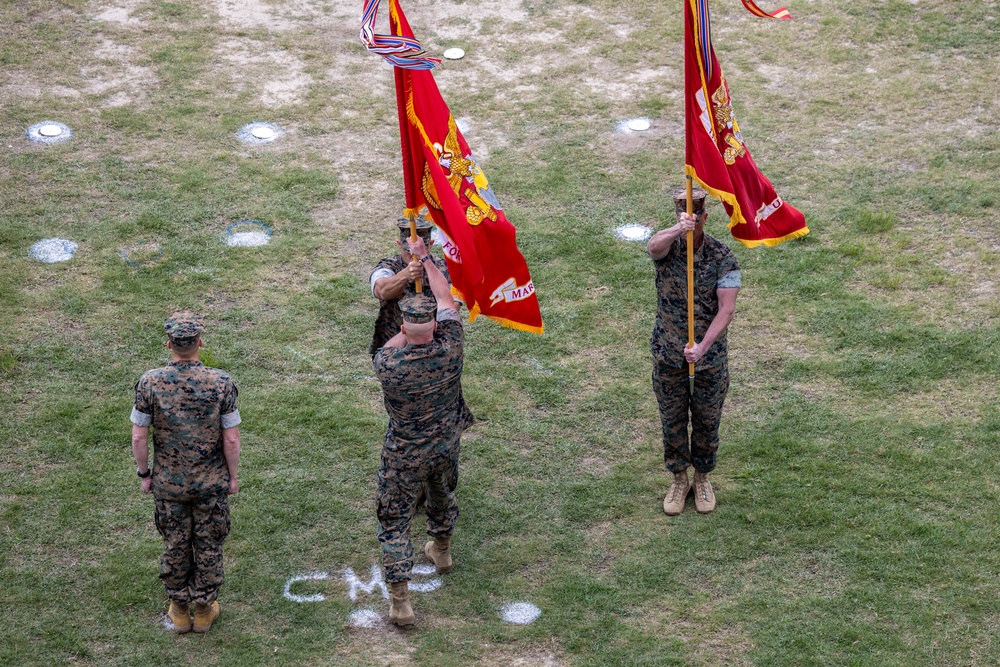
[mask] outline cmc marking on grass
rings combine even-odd
[[[379,613],[370,609],[359,609],[351,612],[348,617],[348,621],[352,627],[369,628],[374,628],[382,625],[382,620]]]
[[[45,263],[54,263],[67,261],[73,257],[78,247],[77,243],[70,240],[59,238],[48,238],[39,241],[32,245],[29,253],[36,259]]]
[[[320,593],[309,595],[296,595],[291,592],[291,588],[295,583],[305,581],[324,580],[329,578],[329,572],[312,572],[292,577],[287,581],[283,591],[283,596],[288,600],[299,603],[314,602],[319,602],[325,600],[326,596]]]
[[[500,614],[502,619],[510,623],[520,625],[528,625],[535,621],[541,614],[541,610],[536,606],[529,602],[516,602],[505,605],[500,608]]]
[[[384,579],[380,563],[375,561],[369,571],[369,577],[367,581],[360,578],[352,568],[348,567],[343,570],[341,577],[343,581],[347,586],[347,596],[352,601],[356,601],[360,593],[373,594],[377,590],[384,599],[389,599],[389,588]],[[325,595],[321,593],[306,595],[295,594],[291,592],[293,585],[299,582],[325,580],[331,577],[329,572],[309,572],[289,578],[284,587],[283,594],[286,599],[297,603],[316,602],[321,602],[327,599]],[[443,582],[439,577],[423,581],[411,581],[409,587],[411,591],[419,593],[429,593],[441,587]],[[427,577],[435,574],[437,569],[432,565],[416,565],[412,571],[413,577]]]
[[[638,118],[629,119],[618,122],[616,126],[616,133],[625,134],[636,132],[643,132],[649,130],[651,126],[651,121],[647,118],[642,117]]]
[[[408,588],[412,591],[422,593],[427,593],[439,589],[443,583],[441,579],[436,578],[423,582],[411,582]],[[436,574],[436,567],[432,565],[420,564],[422,565],[415,565],[412,569],[412,574],[419,576],[430,576]]]
[[[226,231],[226,244],[232,247],[256,247],[268,244],[273,233],[272,229],[266,224],[255,220],[240,220],[230,225]]]
[[[237,138],[244,143],[251,144],[267,144],[275,141],[286,133],[285,129],[275,124],[264,122],[255,121],[241,127],[236,134]]]
[[[139,242],[120,249],[119,255],[125,263],[132,267],[137,268],[147,267],[155,265],[164,255],[164,249],[158,242]]]
[[[69,140],[72,136],[72,131],[69,127],[62,123],[47,120],[34,124],[27,128],[26,133],[26,137],[31,141],[48,144],[60,143]]]
[[[653,231],[650,227],[636,223],[629,223],[618,227],[614,230],[614,234],[621,240],[639,242],[646,241],[652,235]]]

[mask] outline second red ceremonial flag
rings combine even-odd
[[[809,234],[803,214],[778,196],[769,180],[760,172],[745,144],[733,111],[728,85],[715,55],[711,40],[711,25],[707,0],[685,0],[685,110],[686,132],[685,171],[709,193],[721,201],[729,214],[731,235],[746,246],[773,245]],[[743,4],[758,17],[791,18],[785,8],[769,14],[760,9],[750,0],[744,0]]]
[[[454,291],[470,308],[470,321],[484,315],[508,327],[541,334],[544,330],[534,286],[525,260],[516,244],[516,230],[506,217],[496,196],[443,99],[430,70],[439,60],[425,56],[414,36],[397,0],[389,0],[391,35],[376,35],[373,30],[379,0],[365,0],[361,39],[368,49],[385,57],[394,67],[400,128],[407,216],[412,218],[425,206],[444,237],[443,251],[448,264]]]

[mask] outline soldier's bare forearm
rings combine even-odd
[[[238,470],[241,448],[241,439],[238,425],[234,427],[223,429],[223,446],[225,458],[231,479],[236,479]]]
[[[386,277],[376,281],[373,291],[376,297],[382,301],[392,300],[400,297],[403,293],[408,282],[407,267],[392,277]]]
[[[132,430],[132,451],[139,471],[146,472],[149,468],[149,464],[148,460],[149,456],[148,440],[149,426],[139,426],[133,425]]]
[[[437,303],[438,310],[447,309],[456,309],[456,304],[451,294],[450,287],[447,280],[439,268],[434,264],[433,260],[428,260],[424,263],[429,285]]]
[[[674,225],[672,227],[656,232],[650,239],[647,245],[647,253],[654,259],[660,259],[666,255],[674,241],[686,231],[679,225]]]
[[[719,307],[718,311],[710,324],[702,341],[706,348],[712,345],[727,328],[732,321],[735,313],[735,303],[739,288],[726,288],[717,290]]]

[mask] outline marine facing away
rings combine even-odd
[[[239,490],[237,473],[241,447],[239,427],[241,420],[237,404],[238,389],[227,372],[205,366],[198,358],[204,327],[200,318],[192,311],[176,311],[164,323],[172,359],[167,366],[145,372],[135,386],[135,400],[130,419],[132,423],[132,446],[142,493],[153,493],[155,525],[164,542],[160,573],[170,604],[167,613],[176,633],[207,632],[220,613],[218,593],[224,579],[222,544],[231,530],[228,497]],[[150,435],[153,443],[153,466],[149,466]]]
[[[424,264],[433,298],[425,293],[410,295],[400,301],[402,323],[400,329],[374,354],[373,369],[381,384],[389,422],[383,445],[377,481],[376,511],[379,524],[377,534],[382,550],[383,569],[391,590],[390,622],[399,625],[411,625],[416,621],[409,599],[408,583],[414,560],[410,529],[422,486],[426,489],[427,532],[432,538],[423,549],[441,575],[452,570],[451,536],[458,520],[458,507],[453,488],[457,480],[461,433],[472,419],[462,399],[461,380],[463,365],[464,330],[446,278],[429,257],[423,240],[408,241],[409,253]]]

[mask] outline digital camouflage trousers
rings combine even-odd
[[[696,471],[709,473],[716,467],[716,456],[719,445],[719,429],[723,406],[729,385],[729,372],[726,364],[695,371],[694,396],[690,394],[688,370],[687,365],[677,368],[669,366],[654,358],[652,382],[659,406],[662,424],[665,466],[669,472],[681,472],[693,465]]]
[[[156,499],[155,504],[155,520],[156,526],[164,541],[164,551],[161,561],[160,578],[164,585],[168,598],[181,604],[196,603],[209,604],[216,599],[224,578],[222,545],[230,530],[230,514],[227,496],[222,495],[194,501],[171,501]]]
[[[383,451],[377,479],[376,510],[379,523],[377,534],[382,550],[382,558],[386,581],[392,583],[409,580],[414,557],[410,531],[410,524],[417,510],[417,499],[422,486],[426,495],[425,506],[427,533],[434,537],[449,537],[457,522],[459,512],[454,492],[458,474],[459,448],[456,443],[455,450],[422,455],[420,451],[405,453],[390,453]]]

